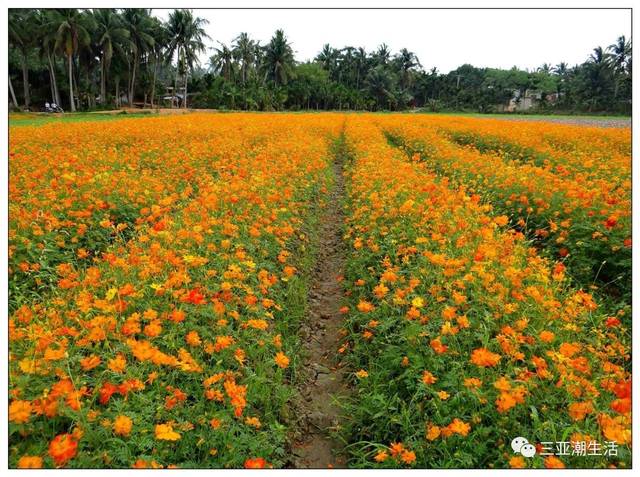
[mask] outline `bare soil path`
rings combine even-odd
[[[344,218],[342,207],[344,192],[343,164],[344,156],[342,148],[344,137],[340,137],[336,143],[333,168],[335,181],[326,206],[322,211],[319,225],[316,264],[312,276],[308,300],[308,315],[301,331],[306,359],[304,381],[300,388],[300,399],[294,406],[298,421],[298,429],[293,446],[292,468],[338,468],[346,466],[344,458],[340,455],[343,445],[335,436],[334,431],[339,427],[341,420],[341,410],[336,401],[348,393],[345,371],[337,360],[343,321],[341,313],[342,286],[339,280],[343,272],[346,251],[342,236]]]

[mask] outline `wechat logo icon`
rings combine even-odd
[[[517,437],[511,441],[511,446],[513,450],[517,455],[518,453],[527,458],[530,458],[536,455],[536,447],[528,442],[527,438],[521,437]]]

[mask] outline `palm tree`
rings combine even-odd
[[[126,27],[129,32],[131,51],[133,58],[132,70],[128,87],[128,92],[129,106],[133,105],[137,70],[140,62],[140,58],[146,54],[154,45],[154,39],[151,34],[153,26],[151,19],[151,10],[143,8],[132,8],[123,10],[123,20]]]
[[[8,24],[9,42],[21,53],[22,65],[23,87],[25,108],[29,110],[30,102],[30,95],[28,71],[28,55],[34,43],[34,16],[32,12],[28,10],[9,10],[9,19]]]
[[[279,29],[275,33],[271,39],[269,44],[265,47],[264,52],[263,66],[265,73],[265,80],[270,79],[274,82],[276,86],[286,84],[288,80],[293,74],[293,69],[295,62],[292,48],[288,42],[283,30]]]
[[[234,74],[234,63],[233,65],[234,56],[232,50],[228,48],[225,44],[218,42],[221,46],[221,48],[214,48],[214,55],[210,57],[209,64],[212,71],[219,74],[227,81],[232,81]]]
[[[588,61],[594,64],[599,65],[608,64],[610,60],[610,55],[604,51],[602,47],[598,46],[599,47],[594,48],[592,53],[589,57]]]
[[[630,60],[632,52],[631,42],[626,40],[625,36],[623,35],[617,39],[616,43],[612,44],[607,47],[615,74],[614,100],[617,98],[621,82],[625,81],[624,74],[631,71],[631,65]]]
[[[395,58],[395,61],[399,68],[400,74],[401,87],[405,89],[410,86],[411,80],[411,70],[416,67],[420,67],[421,65],[417,56],[412,52],[405,48],[403,48]]]
[[[233,52],[234,56],[240,63],[241,80],[243,85],[245,85],[248,79],[249,74],[254,64],[256,56],[257,43],[249,38],[248,34],[244,32],[234,39]]]
[[[70,105],[71,111],[76,112],[74,97],[73,80],[73,57],[80,49],[89,45],[90,41],[90,36],[84,25],[84,20],[83,15],[78,9],[66,8],[56,9],[52,12],[53,17],[52,20],[57,27],[55,46],[56,50],[62,51],[66,55],[68,66],[68,74]]]
[[[395,94],[395,78],[391,72],[381,64],[380,64],[369,71],[365,79],[365,84],[379,106],[391,108]]]
[[[632,54],[632,48],[631,41],[626,39],[624,35],[623,35],[618,38],[616,42],[608,47],[607,50],[611,52],[612,63],[617,70],[623,72],[628,68],[628,63]]]
[[[328,43],[323,45],[321,52],[316,56],[315,61],[321,64],[323,68],[329,73],[330,77],[334,78],[337,70],[338,63],[338,59],[340,55],[340,51],[332,47]]]
[[[205,51],[204,39],[209,37],[204,30],[204,26],[209,23],[207,20],[199,17],[194,17],[191,10],[174,10],[169,16],[167,28],[172,39],[169,44],[168,49],[168,56],[171,57],[176,53],[177,61],[177,65],[174,86],[177,87],[177,77],[181,67],[184,73],[184,101],[183,106],[186,110],[187,104],[187,85],[189,69],[193,69],[194,65],[199,63],[197,55]]]
[[[116,50],[122,53],[123,46],[131,46],[130,37],[130,32],[124,26],[120,17],[114,9],[94,9],[93,13],[96,25],[96,43],[99,50],[100,62],[100,100],[103,105],[106,100],[106,84],[110,67],[114,52]]]
[[[50,80],[50,85],[52,102],[59,104],[61,103],[60,96],[57,84],[56,73],[56,59],[55,52],[56,30],[55,25],[52,21],[49,10],[38,10],[35,14],[34,22],[35,26],[35,33],[36,43],[39,49],[39,57],[42,62],[45,58]]]
[[[354,55],[354,66],[356,70],[356,89],[360,89],[360,82],[361,78],[365,75],[368,65],[368,58],[365,48],[359,47]]]
[[[389,61],[391,53],[387,44],[383,43],[378,48],[378,49],[372,56],[377,66],[378,65],[386,65]]]
[[[167,30],[164,24],[160,22],[157,18],[153,17],[153,25],[152,32],[153,30],[154,43],[152,51],[153,65],[152,85],[150,102],[152,108],[154,107],[155,95],[158,70],[158,67],[164,64],[165,60],[165,53],[170,41]]]

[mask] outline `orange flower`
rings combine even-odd
[[[78,443],[71,434],[59,434],[50,442],[48,452],[57,466],[62,466],[77,454]]]
[[[290,362],[289,358],[282,352],[278,352],[276,355],[275,360],[275,364],[276,362],[277,366],[283,369],[287,368]]]
[[[82,359],[80,362],[82,369],[86,371],[90,370],[98,366],[101,362],[101,358],[95,355],[93,355]]]
[[[545,468],[550,469],[561,469],[565,468],[565,466],[563,462],[558,458],[554,456],[549,456],[544,459],[544,464]]]
[[[130,434],[132,427],[132,420],[128,417],[124,415],[118,415],[114,421],[113,425],[114,433],[118,435],[126,437]]]
[[[185,340],[188,345],[196,347],[201,345],[200,344],[202,343],[198,333],[195,331],[191,331],[186,335]]]
[[[475,378],[466,378],[464,381],[464,386],[470,388],[477,388],[481,387],[482,383],[481,379]]]
[[[424,371],[422,377],[422,382],[426,385],[434,384],[438,379],[432,373],[428,371]]]
[[[416,459],[416,455],[413,451],[405,450],[401,453],[401,460],[406,464],[410,465],[414,463]]]
[[[480,348],[473,351],[471,355],[471,362],[476,365],[482,367],[491,367],[497,365],[501,358],[501,356],[492,352],[485,348]]]
[[[379,462],[384,462],[389,456],[389,455],[386,450],[379,450],[374,458],[375,461],[381,463]]]
[[[544,330],[546,331],[542,331],[539,335],[540,340],[546,343],[549,343],[553,341],[555,337],[554,333]]]
[[[33,410],[33,406],[30,401],[20,400],[13,400],[9,406],[9,421],[14,423],[21,424],[27,422],[30,418],[31,414]]]
[[[511,468],[517,469],[521,469],[526,468],[526,464],[525,459],[521,456],[514,456],[509,459],[509,464]]]
[[[592,401],[587,401],[583,402],[576,402],[569,405],[569,414],[573,420],[577,421],[581,421],[585,419],[586,415],[592,413],[594,409]]]
[[[366,301],[362,300],[358,303],[357,308],[358,310],[364,313],[372,312],[375,308],[372,304]]]
[[[455,418],[447,427],[451,433],[456,433],[462,436],[467,436],[471,428],[470,425],[457,418]]]
[[[38,469],[42,468],[42,458],[38,456],[23,456],[18,460],[17,467],[21,469]]]
[[[432,441],[438,438],[441,434],[441,429],[440,427],[435,425],[430,425],[432,426],[429,426],[426,434],[426,438],[431,441]]]
[[[127,363],[125,358],[122,354],[118,354],[115,358],[111,359],[108,364],[108,368],[112,371],[116,373],[122,373],[126,368]]]
[[[391,455],[392,457],[396,457],[405,451],[404,445],[401,443],[391,443],[390,447]]]

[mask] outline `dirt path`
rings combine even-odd
[[[342,287],[338,280],[342,273],[346,253],[342,238],[343,215],[342,202],[344,195],[343,155],[338,145],[334,158],[333,170],[335,178],[335,184],[321,217],[319,227],[317,261],[313,272],[309,294],[309,313],[301,331],[306,358],[304,382],[300,388],[300,401],[294,405],[298,419],[298,433],[293,448],[292,468],[339,468],[345,466],[345,460],[339,455],[343,445],[331,434],[339,427],[341,410],[336,401],[342,395],[346,395],[348,388],[344,371],[336,360],[337,350],[340,345],[340,331],[343,321],[340,311],[342,295]]]

